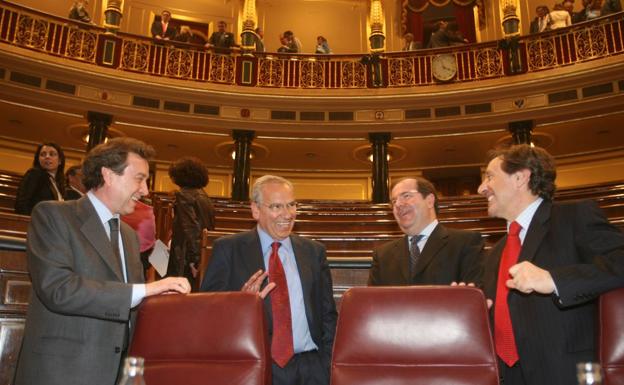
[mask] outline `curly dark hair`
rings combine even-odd
[[[133,153],[148,161],[150,161],[155,155],[155,151],[152,146],[148,145],[141,141],[133,138],[120,137],[112,139],[105,143],[97,145],[87,155],[82,165],[83,175],[83,184],[87,190],[95,189],[100,187],[105,183],[101,171],[102,167],[108,168],[120,176],[123,173],[127,165],[127,158],[129,153]]]
[[[39,159],[39,156],[43,147],[45,146],[52,147],[57,151],[59,159],[59,164],[55,174],[55,178],[58,187],[63,189],[65,185],[65,178],[64,174],[65,162],[65,156],[63,151],[61,147],[57,144],[53,142],[47,142],[39,144],[34,155],[33,163],[33,167],[38,169],[42,169]],[[62,190],[61,193],[65,193]]]
[[[204,188],[209,182],[208,170],[201,160],[195,157],[189,157],[182,157],[170,165],[168,173],[174,183],[182,188]]]
[[[537,147],[532,147],[527,144],[514,145],[506,149],[500,149],[494,150],[489,153],[489,159],[502,158],[501,169],[509,175],[521,170],[528,169],[531,173],[529,183],[529,187],[532,193],[541,197],[546,200],[552,200],[556,188],[555,184],[556,174],[556,170],[554,158],[544,149]]]

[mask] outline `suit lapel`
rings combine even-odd
[[[532,261],[535,257],[537,250],[542,242],[542,241],[548,230],[547,222],[549,222],[552,205],[550,202],[544,201],[539,206],[532,219],[525,237],[518,260],[519,262],[524,261]]]
[[[96,252],[115,275],[121,283],[124,280],[121,268],[121,261],[117,261],[110,240],[107,236],[101,220],[90,201],[86,196],[77,201],[77,215],[82,222],[81,231],[85,237],[91,244]]]
[[[415,270],[415,275],[419,274],[427,267],[439,250],[447,244],[448,232],[442,225],[438,224],[433,231],[427,240],[418,260]]]

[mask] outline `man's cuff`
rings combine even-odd
[[[143,299],[144,299],[146,291],[146,285],[144,284],[133,284],[132,287],[132,295],[131,308],[133,308],[140,304]]]

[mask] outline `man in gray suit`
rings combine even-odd
[[[258,292],[265,300],[265,311],[269,324],[269,335],[272,341],[271,351],[274,362],[272,366],[272,385],[290,385],[295,384],[328,385],[333,342],[337,316],[333,295],[331,276],[323,244],[291,234],[296,216],[296,204],[293,186],[288,180],[277,176],[265,175],[256,181],[253,188],[251,209],[258,226],[252,230],[217,239],[214,243],[212,257],[201,286],[201,291],[231,291],[240,290]],[[264,283],[268,276],[270,283]]]
[[[395,219],[406,236],[385,244],[373,250],[373,260],[368,282],[369,286],[404,285],[446,285],[456,282],[474,283],[479,278],[481,254],[483,246],[482,236],[478,232],[448,228],[440,224],[437,219],[438,205],[436,191],[432,183],[422,177],[402,179],[392,188],[391,202]]]
[[[131,213],[137,201],[147,193],[148,161],[154,154],[153,148],[135,139],[118,138],[96,147],[88,153],[83,165],[84,183],[89,192],[79,200],[63,202],[43,202],[34,208],[27,236],[27,255],[33,290],[28,312],[23,342],[15,378],[15,385],[114,385],[131,336],[136,307],[145,297],[165,293],[188,293],[191,287],[185,278],[175,277],[144,284],[143,270],[139,257],[139,243],[135,232],[127,225],[119,220],[119,216]]]

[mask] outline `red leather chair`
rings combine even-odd
[[[169,385],[173,384],[196,385],[254,385],[271,384],[271,358],[262,300],[255,294],[239,292],[226,292],[222,293],[204,293],[185,295],[164,295],[147,298],[139,309],[134,337],[128,354],[145,358],[144,378],[148,385]]]
[[[331,385],[405,385],[409,384],[480,385],[498,385],[498,367],[490,331],[485,298],[481,291],[475,288],[442,286],[423,286],[419,287],[379,287],[353,288],[347,291],[343,297],[338,322],[332,361]]]
[[[624,316],[624,289],[619,289],[604,294],[600,297],[599,308],[599,357],[603,372],[603,385],[624,385],[624,328],[623,324]]]

